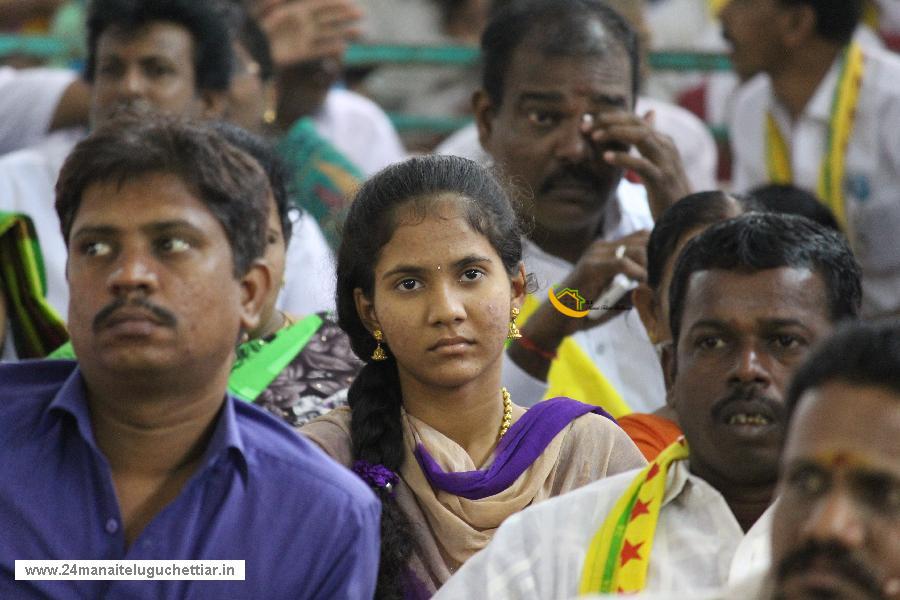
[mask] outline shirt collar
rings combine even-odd
[[[802,117],[826,123],[830,122],[833,97],[838,81],[843,55],[842,53],[835,60],[826,75],[821,81],[803,111]],[[773,105],[778,112],[778,116],[790,122],[787,109],[773,96]]]
[[[54,416],[64,413],[71,415],[75,422],[80,435],[89,446],[99,453],[93,433],[86,395],[86,385],[80,368],[76,367],[66,380],[44,412],[44,423],[49,425]],[[234,403],[239,401],[227,394],[218,416],[215,428],[201,463],[206,468],[212,465],[220,455],[227,453],[233,457],[237,466],[241,469],[243,476],[247,477],[247,462],[242,438],[236,417]]]

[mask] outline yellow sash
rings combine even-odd
[[[632,410],[575,340],[571,337],[566,337],[557,350],[557,358],[552,361],[548,375],[548,389],[544,399],[564,396],[601,407],[617,418],[629,414]],[[524,302],[518,322],[522,326],[540,305],[541,301],[529,294]]]
[[[847,231],[843,186],[847,150],[855,122],[855,117],[864,71],[864,58],[861,47],[855,41],[845,49],[841,64],[839,79],[833,95],[826,150],[820,170],[817,194],[825,205],[829,207],[842,229]],[[769,178],[772,183],[787,184],[794,182],[788,146],[773,116],[769,111],[766,126],[766,159]]]
[[[618,500],[591,542],[586,555],[578,595],[631,593],[640,592],[645,587],[654,537],[663,501],[669,468],[674,462],[688,458],[688,445],[682,437],[658,455],[656,459],[640,472]]]

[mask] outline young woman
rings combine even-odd
[[[355,353],[366,363],[348,392],[349,408],[339,409],[300,429],[332,456],[360,474],[383,499],[381,568],[377,594],[378,598],[429,597],[462,563],[484,546],[504,519],[529,505],[644,463],[634,444],[600,409],[565,398],[550,399],[525,411],[500,386],[505,342],[518,333],[514,322],[526,291],[520,232],[514,210],[496,178],[472,161],[454,156],[427,156],[392,165],[369,180],[359,191],[346,221],[338,262],[338,317]]]

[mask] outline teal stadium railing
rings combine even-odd
[[[345,65],[356,67],[372,66],[384,64],[405,65],[435,65],[468,66],[477,64],[479,57],[479,49],[465,46],[405,46],[397,45],[359,44],[350,46],[345,56]],[[731,70],[729,57],[719,54],[675,51],[651,52],[648,58],[650,68],[657,71],[710,72]],[[71,47],[62,40],[50,36],[0,35],[0,57],[16,54],[57,61],[66,59]],[[455,131],[469,122],[468,117],[435,117],[391,112],[390,117],[400,132],[421,131],[440,134]],[[713,129],[714,136],[721,137],[726,132]]]

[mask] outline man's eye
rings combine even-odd
[[[84,255],[94,257],[108,255],[111,251],[111,246],[105,242],[88,242],[83,244],[81,248]]]
[[[414,279],[403,279],[397,286],[398,289],[404,291],[411,291],[417,289],[421,286],[420,282]]]
[[[801,346],[805,345],[805,341],[801,338],[797,336],[788,334],[782,334],[774,337],[772,341],[774,345],[781,349],[791,350],[800,348]]]
[[[708,350],[716,349],[724,347],[725,341],[721,337],[715,336],[706,336],[699,338],[696,342],[696,346],[701,349]]]
[[[158,64],[151,64],[146,67],[146,72],[148,76],[155,78],[161,77],[169,74],[173,72],[173,69],[167,66]]]
[[[529,122],[540,127],[549,127],[558,123],[561,117],[560,113],[554,111],[538,110],[530,110],[527,114],[527,118]]]
[[[467,281],[476,281],[481,278],[485,276],[484,272],[479,269],[467,269],[463,274],[463,279]]]
[[[182,238],[164,238],[159,244],[159,248],[163,251],[169,253],[180,253],[185,252],[191,248],[191,244]]]
[[[108,63],[110,64],[102,64],[98,70],[98,73],[106,77],[117,77],[121,75],[123,71],[122,65],[118,64]]]
[[[807,497],[815,497],[820,495],[825,492],[828,486],[828,478],[821,470],[809,467],[805,467],[797,470],[790,474],[788,481],[790,487],[803,495]]]

